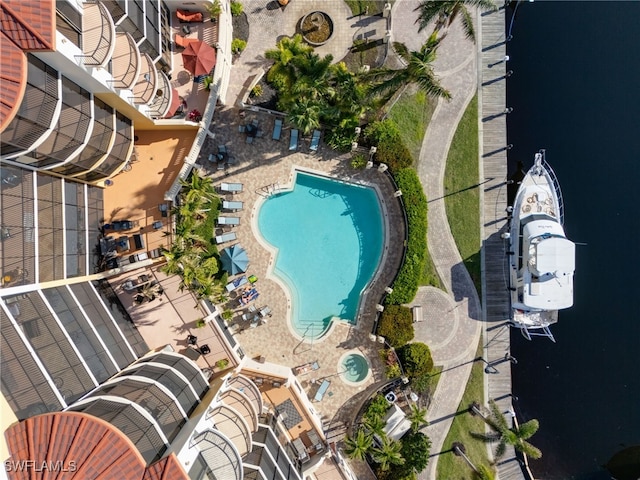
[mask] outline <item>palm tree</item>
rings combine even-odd
[[[292,107],[287,115],[287,121],[294,125],[298,129],[302,130],[303,135],[307,135],[314,129],[318,128],[320,125],[320,117],[322,109],[320,104],[316,101],[310,98],[301,98]]]
[[[264,53],[266,58],[275,61],[267,74],[267,80],[274,83],[278,89],[284,89],[289,90],[296,79],[296,69],[293,60],[297,58],[311,54],[314,48],[304,42],[301,35],[297,34],[293,38],[285,37],[276,44],[276,49],[268,50]]]
[[[392,465],[402,465],[405,461],[400,452],[402,445],[399,441],[391,440],[385,436],[382,440],[381,446],[373,448],[372,455],[376,463],[380,464],[381,470],[388,471]]]
[[[427,411],[425,408],[421,408],[417,405],[411,405],[411,411],[407,417],[411,423],[411,429],[414,433],[420,430],[424,426],[429,425],[426,419]]]
[[[498,441],[498,445],[496,448],[495,457],[499,458],[504,455],[507,445],[513,446],[515,449],[532,458],[537,459],[541,457],[542,453],[538,448],[526,441],[539,430],[539,422],[535,418],[527,422],[509,427],[508,423],[500,409],[494,400],[489,400],[490,416],[483,418],[493,431],[489,433],[472,433],[473,437],[488,441]]]
[[[435,31],[418,51],[409,51],[405,45],[397,42],[393,44],[396,51],[405,61],[408,66],[397,70],[386,68],[375,69],[364,75],[365,79],[375,82],[369,92],[375,96],[380,96],[390,92],[395,92],[401,87],[409,83],[415,83],[430,96],[450,99],[451,95],[449,91],[442,87],[435,75],[432,64],[436,58],[436,52],[442,38],[438,38]]]
[[[485,10],[492,10],[497,7],[492,0],[423,0],[415,10],[420,12],[417,22],[419,25],[419,32],[423,30],[432,20],[436,20],[435,30],[438,31],[444,27],[450,26],[455,19],[460,15],[466,36],[475,42],[475,32],[471,15],[466,6],[479,7]]]
[[[366,433],[363,429],[358,429],[354,437],[347,436],[345,439],[345,453],[352,459],[364,461],[368,452],[372,446],[372,437]]]
[[[363,424],[364,429],[365,428],[366,432],[369,436],[373,438],[375,436],[381,437],[385,437],[386,435],[384,431],[384,428],[386,424],[381,417],[377,416],[371,416],[364,419]]]

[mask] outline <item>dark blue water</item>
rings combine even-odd
[[[560,323],[552,328],[558,343],[539,338],[529,343],[513,331],[512,353],[518,361],[513,370],[514,393],[520,398],[515,404],[520,419],[538,418],[542,427],[531,441],[543,451],[543,459],[531,462],[536,478],[593,480],[610,478],[602,467],[618,449],[640,443],[640,316],[637,309],[640,296],[640,76],[640,2],[537,2],[518,5],[508,50],[513,75],[508,79],[508,104],[515,109],[508,117],[508,142],[515,146],[509,153],[510,170],[519,158],[528,169],[538,148],[547,148],[546,158],[556,172],[564,194],[566,232],[573,241],[587,243],[577,247],[574,308],[560,312]],[[513,6],[506,11],[509,16],[514,12]]]

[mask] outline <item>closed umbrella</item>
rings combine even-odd
[[[238,245],[233,245],[222,250],[220,256],[222,264],[224,270],[228,272],[232,275],[235,275],[239,273],[246,272],[249,262],[249,260],[246,251]]]
[[[191,41],[186,47],[182,54],[184,68],[196,76],[208,74],[216,64],[216,50],[207,44],[201,41]]]

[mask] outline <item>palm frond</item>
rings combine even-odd
[[[471,40],[475,43],[476,40],[475,35],[475,31],[472,18],[470,12],[463,6],[460,11],[462,16],[461,18],[466,37]]]
[[[517,428],[519,438],[526,440],[530,438],[538,431],[539,427],[539,423],[537,419],[533,419],[521,424]]]
[[[407,47],[404,43],[400,42],[393,42],[392,44],[394,49],[399,56],[403,58],[406,62],[410,62],[410,56],[409,51]]]
[[[516,448],[529,457],[533,459],[538,459],[542,457],[542,452],[536,447],[526,441],[522,441]]]

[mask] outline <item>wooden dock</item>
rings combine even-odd
[[[482,253],[483,284],[482,301],[485,324],[483,335],[485,344],[484,357],[487,363],[485,371],[485,401],[495,399],[503,412],[512,411],[512,395],[510,341],[510,329],[507,323],[510,316],[510,304],[507,286],[507,267],[505,243],[501,235],[508,230],[507,217],[507,154],[508,150],[506,120],[506,84],[509,73],[509,64],[506,58],[505,8],[481,14],[478,40],[479,56],[478,74],[481,165],[480,174],[483,189],[481,193],[483,246]],[[512,447],[497,465],[498,479],[503,480],[522,480],[527,479]]]

